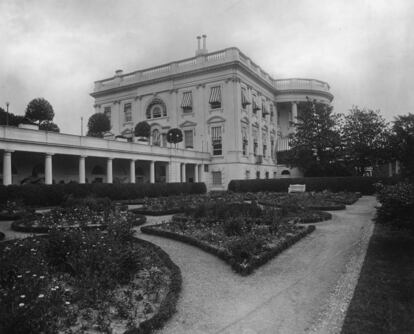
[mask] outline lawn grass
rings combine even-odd
[[[404,231],[393,231],[388,227],[377,223],[370,241],[367,253],[355,292],[347,312],[341,334],[355,334],[362,333],[366,334],[397,333],[414,333],[414,234]]]

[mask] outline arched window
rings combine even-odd
[[[160,99],[158,98],[154,98],[148,105],[146,109],[146,115],[147,119],[151,119],[165,117],[167,116],[167,111],[165,103]]]
[[[151,139],[152,137],[152,145],[159,146],[161,145],[161,141],[160,132],[158,129],[154,129],[152,132]]]
[[[281,173],[281,175],[289,176],[290,175],[290,171],[286,170],[283,170]]]

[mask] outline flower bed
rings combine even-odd
[[[0,333],[46,333],[81,332],[148,333],[153,329],[160,328],[167,319],[175,312],[175,308],[181,286],[181,277],[180,270],[160,248],[146,241],[132,238],[131,226],[111,224],[107,231],[63,230],[54,229],[47,237],[36,237],[6,242],[1,245],[0,266]]]
[[[285,249],[306,235],[314,230],[314,226],[301,226],[296,224],[295,220],[280,214],[280,210],[274,209],[262,209],[255,204],[237,203],[225,204],[221,202],[202,206],[194,210],[190,216],[175,215],[173,222],[141,227],[142,232],[166,237],[185,242],[198,247],[217,256],[230,264],[235,271],[243,275],[248,275],[256,268],[265,263]]]
[[[135,226],[143,225],[146,221],[146,216],[124,211],[119,211],[111,209],[104,211],[97,211],[90,209],[87,207],[81,207],[79,208],[69,208],[53,209],[42,214],[35,214],[19,220],[14,221],[11,226],[14,231],[29,233],[47,233],[54,228],[76,228],[80,227],[83,229],[105,229],[111,221],[120,224],[124,224],[129,223]]]
[[[20,203],[15,201],[7,201],[5,204],[0,207],[0,221],[9,220],[15,220],[20,219],[27,215],[34,212],[32,211],[34,210],[30,210],[25,207]]]

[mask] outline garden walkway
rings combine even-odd
[[[168,239],[142,234],[137,230],[136,235],[163,248],[180,268],[183,276],[183,289],[177,306],[178,311],[159,333],[172,334],[194,334],[221,333],[226,334],[283,333],[339,333],[341,328],[347,307],[353,293],[365,255],[368,242],[372,232],[376,201],[373,196],[364,196],[355,204],[342,211],[334,211],[332,220],[316,224],[317,230],[247,277],[242,277],[232,271],[228,265],[217,258],[194,247]],[[148,219],[150,224],[167,217]]]

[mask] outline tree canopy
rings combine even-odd
[[[379,111],[375,111],[367,109],[360,109],[354,106],[344,118],[344,122],[342,128],[342,138],[344,150],[344,159],[349,167],[357,172],[358,175],[363,175],[366,167],[374,166],[387,160],[389,149],[388,138],[389,128],[387,123],[384,118],[380,115]]]
[[[142,121],[138,123],[137,123],[134,130],[134,135],[137,137],[143,137],[148,138],[150,137],[151,127],[147,121]]]
[[[332,169],[333,164],[335,163],[341,151],[341,138],[338,130],[339,122],[339,115],[333,114],[333,107],[331,106],[308,99],[308,101],[300,104],[300,112],[297,117],[297,121],[294,125],[296,129],[295,133],[290,135],[290,145],[291,149],[287,155],[286,160],[289,165],[298,167],[306,175],[313,176],[311,171],[317,171],[322,175]]]
[[[167,142],[175,144],[179,143],[183,141],[183,135],[182,131],[178,128],[171,128],[167,133]]]
[[[96,137],[102,138],[104,133],[110,130],[111,129],[110,122],[109,118],[104,114],[102,113],[94,113],[89,119],[87,124],[88,128],[87,136]]]
[[[410,113],[407,115],[397,116],[393,122],[392,131],[390,137],[390,141],[392,152],[394,158],[400,161],[402,169],[402,173],[413,181],[414,181],[414,114]]]
[[[33,122],[37,122],[39,126],[41,122],[46,121],[52,121],[54,117],[54,111],[52,106],[46,99],[42,98],[36,98],[29,102],[26,109],[25,117],[31,121]]]

